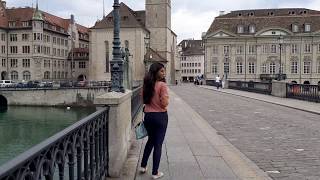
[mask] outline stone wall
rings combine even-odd
[[[75,88],[71,89],[23,89],[6,91],[0,90],[0,95],[6,98],[9,105],[19,105],[40,106],[92,106],[93,104],[94,98],[100,95],[104,94],[108,92],[108,88]]]

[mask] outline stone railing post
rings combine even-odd
[[[285,98],[286,96],[286,82],[282,81],[272,81],[272,91],[271,93],[273,96]]]
[[[108,124],[109,122],[108,135],[109,163],[109,168],[108,172],[110,177],[119,177],[122,168],[126,160],[128,152],[130,147],[131,127],[131,101],[132,91],[126,89],[125,93],[117,92],[110,92],[103,95],[99,96],[94,99],[94,105],[108,105],[110,108],[109,113]]]

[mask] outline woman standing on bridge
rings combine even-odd
[[[144,174],[147,170],[147,162],[153,148],[153,162],[152,177],[155,179],[161,178],[164,174],[158,171],[159,165],[160,163],[162,146],[166,132],[167,127],[168,123],[168,119],[167,108],[169,99],[167,86],[165,82],[165,72],[164,65],[160,63],[155,63],[150,66],[149,71],[144,78],[143,91],[142,93],[145,106],[144,110],[145,114],[144,124],[148,133],[148,140],[145,146],[144,152],[141,164],[140,172]]]

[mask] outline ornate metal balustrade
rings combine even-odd
[[[108,174],[108,116],[109,108],[103,108],[63,130],[10,161],[0,167],[0,180],[38,180],[43,179],[50,180],[57,179],[61,180],[65,179],[74,180],[74,179],[81,180],[100,180],[105,178]]]
[[[316,102],[320,102],[320,85],[313,85],[295,84],[287,84],[287,88],[286,89],[288,98],[292,98],[309,101]]]
[[[141,109],[143,104],[141,95],[142,87],[141,85],[140,87],[136,88],[132,91],[131,104],[131,110],[132,122],[132,126],[134,122],[133,122],[136,118],[136,117]]]
[[[271,94],[272,88],[272,83],[256,82],[251,81],[247,82],[243,81],[229,81],[229,86],[227,86],[231,89],[234,89],[246,91],[258,93],[267,94]]]

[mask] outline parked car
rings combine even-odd
[[[0,80],[0,87],[10,87],[14,85],[15,84],[14,81],[10,80]]]

